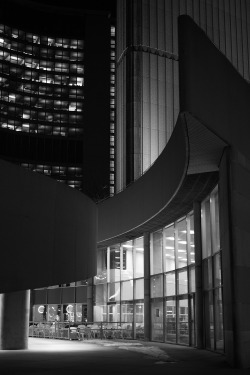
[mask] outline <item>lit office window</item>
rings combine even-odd
[[[72,135],[70,117],[66,122],[67,124],[63,130],[59,127],[55,132],[51,113],[58,110],[56,103],[53,106],[53,101],[48,103],[44,100],[49,96],[57,97],[64,97],[65,104],[59,109],[66,112],[81,112],[83,107],[83,96],[82,91],[79,96],[76,88],[73,95],[71,88],[84,86],[84,68],[83,41],[75,39],[55,38],[48,36],[40,36],[9,27],[5,25],[0,25],[0,31],[1,35],[0,42],[0,84],[4,84],[5,89],[9,98],[9,103],[15,103],[16,107],[12,110],[7,103],[6,110],[1,113],[7,117],[1,118],[0,126],[13,130],[25,132],[32,132],[49,135],[62,136]],[[9,114],[11,111],[12,116],[19,116],[19,109],[18,104],[21,104],[25,115],[20,117],[26,121],[29,117],[25,113],[26,110],[32,109],[37,114],[31,118],[33,123],[28,125],[27,121],[19,126],[13,126],[9,124],[10,118]],[[36,120],[42,117],[44,124],[39,125]],[[39,112],[39,108],[47,109],[42,116]],[[81,134],[74,125],[74,135]],[[24,93],[30,93],[28,100],[23,98]],[[2,93],[0,100],[6,100],[6,94]],[[76,124],[81,128],[82,124],[77,119]],[[74,107],[72,104],[72,98],[74,101]],[[72,49],[72,56],[69,48]],[[45,122],[52,122],[49,125]]]

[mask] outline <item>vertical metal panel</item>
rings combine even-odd
[[[164,0],[158,0],[157,15],[157,37],[158,41],[157,48],[160,50],[165,50],[165,27],[164,8]]]
[[[174,87],[173,78],[173,60],[166,59],[166,102],[167,112],[166,110],[167,116],[166,115],[167,123],[167,141],[170,137],[172,128],[173,128],[173,117],[174,119],[173,112],[173,85]]]
[[[224,0],[225,10],[224,8],[225,16],[225,42],[226,54],[229,59],[233,58],[232,57],[232,50],[231,45],[232,33],[230,21],[230,13],[229,0]]]
[[[186,0],[180,0],[179,14],[185,14],[187,13],[186,8]]]
[[[199,1],[193,0],[193,17],[195,22],[199,25],[200,25],[200,5]]]
[[[170,0],[165,0],[165,44],[166,42],[165,47],[166,51],[171,52],[172,52],[173,48],[173,28],[172,9],[172,1]]]
[[[219,0],[219,9],[218,7],[219,13],[219,47],[221,51],[225,54],[226,53],[225,46],[225,24],[224,7],[224,0]]]
[[[200,25],[203,29],[206,33],[207,32],[206,15],[206,11],[205,0],[200,0]]]
[[[179,112],[179,65],[177,61],[173,61],[173,65],[174,83],[174,121],[173,126],[174,126],[177,120]]]
[[[193,18],[193,0],[186,0],[186,14]]]
[[[143,0],[142,5],[142,26],[143,30],[142,39],[142,44],[146,46],[150,45],[149,28],[149,10],[148,12],[149,6],[149,0]]]
[[[149,15],[150,19],[150,46],[154,48],[157,48],[157,12],[156,5],[157,7],[157,2],[153,1],[150,1],[150,11]]]
[[[178,26],[177,22],[179,14],[179,1],[175,0],[177,1],[174,0],[172,4],[173,4],[172,10],[173,24],[173,52],[174,54],[178,54],[178,36],[177,34]]]
[[[248,65],[248,74],[247,76],[249,80],[250,78],[250,4],[248,0],[245,0],[246,18],[247,40],[247,47]]]
[[[232,58],[232,62],[235,67],[237,67],[238,63],[237,52],[236,30],[235,10],[235,0],[230,0],[230,4],[229,2],[230,7],[229,9],[230,13],[230,17],[231,33],[231,38]]]
[[[241,13],[241,5],[240,1],[236,1],[236,21],[237,43],[238,61],[238,65],[237,67],[240,73],[243,75],[243,61],[242,44],[242,38],[241,19],[240,20]]]
[[[212,6],[211,0],[207,0],[205,5],[206,7],[206,28],[208,37],[212,40],[213,40],[214,35],[213,31],[213,27]]]
[[[218,11],[218,7],[217,2],[212,2],[212,13],[213,31],[213,41],[218,48],[219,48],[219,22]]]
[[[245,79],[249,79],[249,57],[248,44],[247,25],[246,21],[247,23],[246,16],[247,18],[246,9],[246,5],[245,0],[241,0],[241,17],[242,37],[243,57],[243,66],[244,70],[243,71],[243,75]]]

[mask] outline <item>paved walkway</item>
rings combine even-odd
[[[13,375],[19,375],[23,374],[30,375],[36,374],[41,375],[60,375],[82,375],[89,372],[89,375],[109,374],[110,375],[135,375],[153,375],[198,374],[203,375],[207,374],[216,375],[250,375],[250,370],[240,370],[230,368],[225,361],[224,356],[204,350],[199,350],[192,348],[160,343],[133,341],[94,340],[76,341],[67,341],[50,339],[34,338],[29,338],[29,350],[13,351],[0,351],[0,375],[10,374]]]

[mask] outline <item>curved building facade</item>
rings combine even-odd
[[[106,12],[83,12],[72,27],[68,23],[67,36],[62,32],[63,15],[53,32],[47,26],[19,23],[18,34],[12,27],[18,21],[4,16],[9,34],[4,30],[2,51],[10,54],[2,60],[3,66],[22,70],[20,78],[16,77],[16,89],[12,89],[13,71],[9,76],[2,101],[8,114],[0,132],[4,141],[0,143],[1,157],[19,164],[45,165],[42,169],[49,176],[53,176],[52,168],[63,165],[73,169],[79,166],[73,163],[74,155],[83,155],[81,189],[95,200],[98,204],[65,187],[55,184],[49,209],[56,203],[59,223],[51,233],[58,233],[57,244],[62,246],[65,257],[56,261],[64,267],[62,274],[57,270],[57,277],[45,275],[42,283],[27,281],[21,287],[37,288],[31,291],[30,327],[25,332],[37,337],[76,338],[78,326],[89,325],[92,337],[141,339],[186,345],[221,352],[232,366],[249,367],[250,329],[248,314],[250,303],[246,289],[249,282],[249,236],[248,220],[250,207],[249,146],[249,107],[250,93],[248,80],[248,3],[244,1],[136,1],[118,1],[116,41]],[[89,236],[98,248],[95,274],[82,272],[75,255],[77,241],[84,250],[79,252],[82,265],[93,245]],[[127,187],[110,199],[101,199],[113,174],[117,174],[117,189]],[[59,112],[68,118],[66,134],[53,133],[59,125],[55,120]],[[13,213],[18,212],[21,188],[12,206],[4,202],[10,223]],[[33,123],[32,112],[54,116],[52,122],[40,120]],[[38,90],[27,94],[19,88],[25,82]],[[82,124],[74,125],[69,120],[71,115],[82,116]],[[31,47],[39,50],[40,58],[23,52]],[[25,41],[21,35],[39,36],[40,44],[30,40]],[[67,53],[65,58],[48,57],[51,51]],[[49,181],[45,176],[37,176],[14,165],[18,171]],[[83,53],[83,60],[72,60],[71,54]],[[84,210],[79,203],[86,199],[91,210]],[[22,49],[15,54],[15,34]],[[24,242],[30,239],[24,232],[16,230]],[[23,229],[28,218],[24,206],[23,211]],[[62,109],[57,110],[59,87]],[[20,64],[14,64],[12,56],[21,57]],[[81,222],[85,224],[86,236],[82,237]],[[35,81],[45,76],[54,82]],[[8,305],[8,292],[0,298]],[[67,190],[75,204],[66,201]],[[179,17],[177,34],[177,18],[182,12],[192,15]],[[20,185],[13,177],[13,191]],[[51,90],[46,97],[39,90]],[[11,233],[7,222],[5,237]],[[74,70],[76,66],[83,69],[83,74]],[[6,179],[5,190],[12,181]],[[37,66],[26,66],[34,60]],[[64,133],[64,126],[60,123],[60,131]],[[191,18],[195,19],[202,29],[197,26]],[[83,98],[77,97],[82,89]],[[114,49],[114,41],[116,45],[116,63]],[[67,237],[66,226],[71,232]],[[42,48],[47,49],[44,58]],[[57,76],[63,77],[58,84]],[[30,80],[25,78],[30,71]]]

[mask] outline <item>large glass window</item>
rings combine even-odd
[[[156,275],[151,277],[151,298],[162,297],[163,297],[163,276],[162,274],[160,275]]]
[[[151,234],[151,238],[150,255],[150,267],[151,273],[152,275],[157,274],[162,272],[162,253],[163,239],[163,235],[162,230],[161,230]]]
[[[121,272],[121,280],[126,280],[133,279],[133,246],[132,241],[128,241],[128,242],[122,244],[121,259],[121,265],[122,263]]]
[[[177,277],[177,293],[180,294],[184,294],[188,293],[188,282],[187,269],[179,271],[178,270]]]
[[[120,283],[109,283],[108,286],[108,302],[113,302],[118,301],[119,303],[120,299]]]
[[[218,188],[216,187],[210,195],[202,203],[201,208],[202,240],[202,255],[203,261],[202,265],[203,275],[204,297],[205,334],[205,339],[206,347],[218,351],[224,351],[223,324],[222,284],[221,263],[220,235],[219,228],[219,209]]]
[[[95,277],[95,282],[96,284],[103,283],[107,282],[107,249],[103,249],[105,250],[99,250],[97,256],[97,274]]]
[[[195,330],[194,323],[190,323],[194,316],[195,271],[194,264],[195,258],[193,213],[185,217],[150,235],[150,295],[151,317],[151,330],[153,340],[172,342],[187,344],[194,343],[194,334]],[[94,319],[96,320],[131,324],[133,321],[135,337],[140,338],[144,337],[144,251],[144,238],[140,237],[123,243],[114,245],[104,250],[100,250],[98,256],[98,275],[95,279]],[[193,311],[191,314],[189,322],[189,314]]]
[[[144,252],[143,237],[141,237],[139,238],[134,240],[134,278],[139,278],[144,276]]]
[[[164,270],[167,272],[175,269],[175,232],[174,225],[172,225],[164,229]]]
[[[134,298],[137,300],[138,299],[144,299],[144,279],[142,278],[140,279],[138,279],[134,280],[135,286],[135,294]]]
[[[163,341],[163,301],[161,300],[152,300],[151,303],[151,320],[152,340],[155,341]]]
[[[50,321],[60,321],[61,319],[61,305],[55,304],[49,304],[48,307],[48,313],[47,320]]]
[[[186,297],[181,298],[183,299],[179,299],[178,304],[178,325],[177,329],[178,335],[178,343],[183,344],[189,344],[189,323],[188,319],[189,315],[188,306],[188,298]]]
[[[187,227],[186,218],[178,222],[176,227],[177,233],[177,245],[176,264],[177,268],[185,267],[187,264]]]
[[[133,321],[133,315],[134,307],[133,303],[124,303],[120,306],[122,306],[122,315],[121,319],[123,323],[127,322],[132,323]]]
[[[176,301],[173,297],[173,299],[167,299],[166,303],[165,301],[166,307],[165,309],[166,313],[166,324],[165,328],[166,334],[166,341],[175,343],[176,341]]]
[[[133,298],[133,280],[129,280],[131,281],[125,281],[121,283],[121,300],[132,300]]]
[[[120,277],[121,261],[124,261],[123,262],[122,265],[123,268],[125,261],[125,257],[124,260],[123,260],[123,256],[121,260],[121,256],[120,245],[117,245],[110,247],[108,254],[109,266],[109,277],[108,281],[111,282],[120,281]]]
[[[170,272],[165,275],[165,295],[168,296],[172,296],[176,295],[176,287],[175,276],[176,276],[175,272]]]
[[[188,248],[188,264],[191,264],[195,263],[195,253],[194,234],[194,219],[193,215],[190,215],[187,224],[187,230]]]
[[[47,319],[47,305],[34,305],[33,308],[33,318],[34,322],[39,322],[46,321]]]

